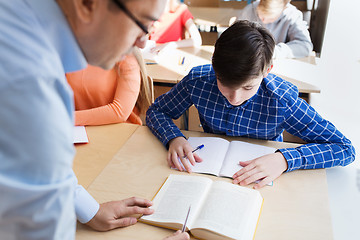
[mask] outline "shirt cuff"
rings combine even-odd
[[[281,152],[282,154],[285,158],[288,164],[288,169],[285,171],[288,172],[300,169],[302,166],[302,157],[298,150],[297,150],[294,148],[286,148],[284,149],[278,149],[277,151]]]
[[[81,223],[86,223],[90,221],[95,215],[98,211],[100,206],[96,200],[80,185],[76,185],[75,196],[75,210],[77,218]]]

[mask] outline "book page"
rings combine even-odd
[[[200,210],[192,227],[193,228],[207,229],[213,232],[235,239],[243,239],[250,240],[254,234],[262,204],[262,198],[259,192],[255,190],[225,182],[219,181],[213,182],[213,183],[205,201]],[[198,231],[194,230],[194,234]]]
[[[147,216],[143,216],[142,219],[157,222],[173,222],[183,224],[185,220],[190,204],[191,206],[191,210],[188,219],[187,225],[189,229],[196,213],[202,203],[208,190],[211,186],[212,180],[205,177],[192,176],[176,175],[171,174],[154,199],[152,208],[156,211],[154,214]]]
[[[203,162],[199,163],[192,167],[192,171],[198,173],[205,173],[212,174],[218,176],[223,163],[224,158],[226,154],[229,144],[227,140],[221,138],[211,137],[189,137],[188,141],[194,149],[199,145],[204,144],[204,147],[196,152],[203,160]]]
[[[88,142],[88,137],[86,131],[85,126],[74,126],[74,138],[73,143],[88,143],[89,141]]]
[[[274,148],[264,146],[240,141],[232,141],[229,146],[229,148],[224,161],[222,168],[220,172],[220,176],[230,177],[231,178],[235,172],[239,171],[242,167],[239,165],[239,161],[245,161],[252,160],[259,157],[263,156],[267,154],[273,153],[277,150]]]

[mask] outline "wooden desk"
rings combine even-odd
[[[333,239],[327,191],[326,173],[324,169],[316,170],[297,171],[284,174],[274,182],[274,187],[264,187],[260,191],[264,199],[264,204],[255,238],[257,240],[283,240],[323,239],[322,240]],[[167,152],[160,142],[151,133],[147,127],[140,126],[123,146],[90,186],[87,190],[100,202],[122,199],[135,196],[152,199],[155,194],[169,174],[189,174],[171,170],[167,165],[166,158]],[[84,225],[79,225],[77,230],[76,239],[145,239],[161,239],[171,234],[173,231],[140,223],[127,228],[104,232],[97,232]],[[293,144],[246,139],[250,142],[275,147],[293,147],[298,145]],[[209,134],[194,132],[184,132],[186,136],[209,136]],[[232,180],[225,178],[221,178],[200,174],[192,174],[229,182]],[[110,146],[102,150],[115,152],[119,147]],[[78,161],[86,161],[89,159],[83,159],[79,156]],[[122,138],[117,134],[112,137]]]
[[[237,16],[237,14],[238,10],[231,8],[225,8],[203,7],[189,7],[189,10],[192,14],[194,18],[194,21],[196,25],[204,25],[220,27],[227,27],[229,26],[229,22],[232,17]]]
[[[306,77],[306,73],[313,72],[312,70],[316,69],[316,56],[309,56],[304,58],[292,59],[275,59],[273,63],[274,63],[274,68],[273,66],[272,73],[273,73],[297,86],[301,97],[311,104],[311,93],[319,93],[321,92],[320,88],[310,83],[306,82],[309,79]],[[295,76],[293,76],[295,72],[299,73]]]
[[[76,153],[73,164],[73,169],[78,179],[80,185],[86,188],[89,186],[113,157],[114,155],[135,131],[139,125],[123,123],[121,124],[117,124],[98,126],[90,126],[86,127],[87,134],[90,142],[86,144],[76,144]]]

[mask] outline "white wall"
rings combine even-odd
[[[360,44],[360,1],[356,0],[331,0],[326,30],[324,40],[321,58],[313,80],[315,85],[319,86],[321,90],[321,94],[313,94],[312,104],[322,116],[328,119],[336,125],[353,143],[358,154],[354,163],[344,168],[335,168],[327,170],[327,175],[329,195],[329,201],[333,226],[334,240],[351,240],[360,239],[360,197],[359,176],[360,172],[358,171],[360,159]]]
[[[351,0],[347,1],[341,0],[331,0],[328,18],[321,57],[318,68],[315,75],[314,84],[320,87],[322,93],[318,94],[313,94],[312,105],[326,118],[332,121],[346,136],[352,140],[358,151],[360,151],[360,1],[356,0]]]

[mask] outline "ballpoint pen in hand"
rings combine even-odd
[[[190,205],[188,210],[186,218],[182,228],[182,232],[184,232],[186,230],[186,226],[190,211],[191,207],[191,205]]]
[[[192,153],[193,153],[198,150],[202,149],[204,146],[204,144],[202,144],[198,146],[193,150],[192,149]],[[181,158],[185,158],[188,156],[185,155]]]

